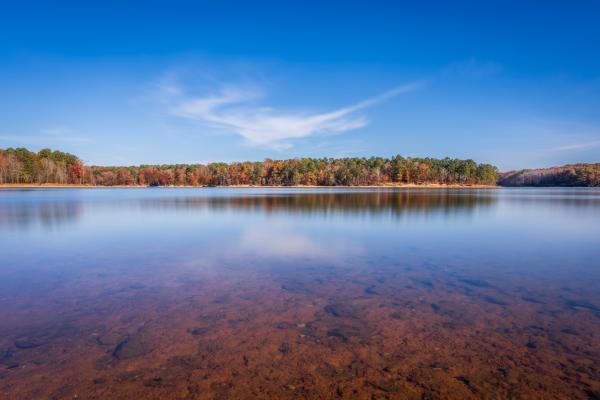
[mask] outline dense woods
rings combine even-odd
[[[23,148],[9,149],[4,150],[0,149],[0,184],[5,183],[19,184],[20,183],[35,183],[40,184],[49,183],[64,184],[68,183],[75,184],[80,184],[84,182],[84,167],[81,161],[75,156],[71,154],[58,151],[53,151],[49,149],[44,149],[36,153]]]
[[[594,164],[576,164],[557,167],[538,169],[529,169],[505,173],[500,176],[498,183],[503,186],[575,186],[600,187],[600,163]]]
[[[276,186],[303,185],[335,186],[378,185],[392,183],[404,183],[421,184],[430,183],[453,184],[495,184],[498,170],[490,164],[478,164],[472,160],[421,158],[406,158],[399,156],[388,158],[375,157],[367,158],[318,159],[308,158],[281,160],[267,159],[261,162],[246,162],[198,164],[152,165],[120,167],[86,166],[74,155],[46,149],[36,153],[23,148],[10,149],[0,150],[0,183],[32,183],[83,184],[104,186],[125,185],[164,186],[176,185],[203,186],[254,185]]]

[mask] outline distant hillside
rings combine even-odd
[[[600,187],[600,163],[592,164],[575,164],[558,167],[535,169],[526,169],[517,171],[513,171],[500,174],[498,184],[502,186],[547,186],[588,187]]]

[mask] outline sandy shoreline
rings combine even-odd
[[[157,186],[168,188],[259,188],[300,188],[323,189],[343,188],[350,189],[375,189],[398,188],[459,188],[463,189],[482,188],[487,188],[491,189],[500,187],[495,185],[475,185],[447,184],[387,184],[385,185],[355,185],[351,186],[345,185],[328,186],[306,185],[291,185],[287,186],[263,185],[238,185],[216,186],[193,186],[185,185]],[[76,184],[0,184],[0,188],[151,188],[150,186],[134,185],[123,185],[103,186]]]

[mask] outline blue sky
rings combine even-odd
[[[600,1],[496,2],[351,2],[216,2],[114,2],[26,2],[0,5],[0,147],[56,148],[75,153],[89,164],[128,164],[258,160],[273,158],[392,155],[471,158],[507,169],[556,165],[573,162],[600,162]]]

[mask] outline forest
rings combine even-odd
[[[122,166],[87,166],[76,156],[68,153],[46,149],[36,152],[21,148],[8,148],[0,151],[0,184],[78,184],[104,186],[129,185],[152,186],[217,186],[240,185],[288,186],[297,185],[338,186],[379,185],[394,183],[419,184],[435,183],[444,184],[478,184],[495,185],[498,175],[497,167],[487,164],[479,164],[472,160],[421,158],[395,156],[391,158],[372,157],[368,158],[305,158],[282,160],[265,159],[261,162],[245,162],[197,164]]]
[[[575,164],[558,167],[535,169],[528,169],[504,173],[499,176],[499,184],[503,186],[569,186],[600,187],[600,163],[592,164]]]

